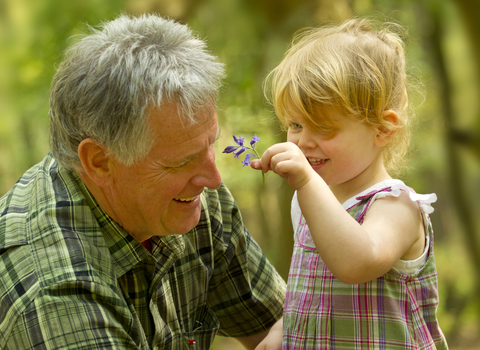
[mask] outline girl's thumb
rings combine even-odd
[[[252,160],[250,164],[251,168],[258,170],[262,169],[261,162],[261,160],[257,159],[253,159],[255,160]]]

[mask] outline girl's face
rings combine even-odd
[[[312,167],[330,187],[334,193],[340,188],[343,192],[360,191],[367,188],[388,176],[384,168],[381,153],[382,148],[377,145],[377,130],[363,123],[343,117],[336,109],[322,109],[322,114],[329,114],[328,117],[339,121],[342,126],[332,138],[318,132],[310,130],[304,123],[302,119],[292,119],[288,131],[288,141],[296,144],[302,151]]]

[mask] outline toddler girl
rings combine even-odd
[[[274,145],[268,149],[259,160],[251,161],[252,168],[272,171],[285,178],[296,191],[292,201],[292,216],[295,244],[289,275],[283,322],[283,349],[447,349],[446,341],[435,316],[438,303],[437,276],[433,252],[433,232],[428,214],[434,212],[430,204],[436,200],[435,194],[418,194],[390,174],[400,168],[408,146],[409,136],[408,96],[403,40],[388,27],[376,28],[370,20],[350,20],[338,26],[310,30],[297,37],[281,63],[271,72],[272,98],[277,116],[288,129],[288,142]],[[280,333],[272,331],[264,344]]]

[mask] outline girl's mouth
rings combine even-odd
[[[307,159],[312,166],[324,164],[328,159],[312,158],[307,158]]]

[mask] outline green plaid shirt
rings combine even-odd
[[[152,254],[136,241],[103,211],[75,173],[68,172],[49,154],[43,161],[26,172],[15,185],[0,201],[0,349],[208,349],[217,333],[225,336],[240,337],[256,334],[270,327],[281,317],[285,290],[285,284],[244,227],[240,213],[228,189],[223,186],[216,190],[205,190],[202,196],[202,215],[198,224],[189,234],[152,238]]]

